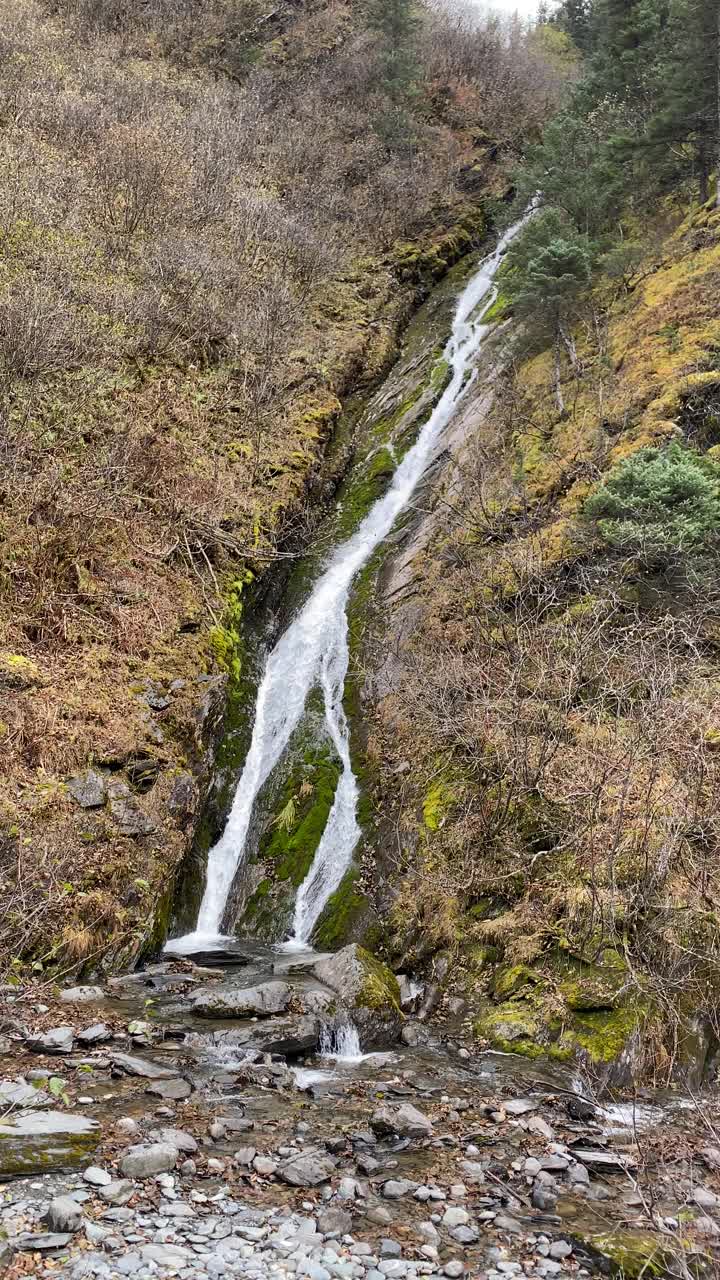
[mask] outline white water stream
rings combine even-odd
[[[525,222],[523,218],[504,235],[493,254],[483,261],[459,298],[445,355],[452,377],[418,439],[397,468],[388,492],[376,502],[353,536],[336,549],[306,603],[272,650],[258,692],[252,740],[225,830],[209,854],[206,885],[194,933],[167,943],[166,951],[185,954],[223,944],[222,926],[228,898],[243,856],[257,795],[283,754],[301,718],[309,692],[319,685],[323,693],[327,728],[343,767],[330,814],[310,871],[297,896],[290,947],[305,947],[326,903],[338,887],[350,865],[360,833],[357,817],[358,786],[351,767],[348,728],[342,702],[349,661],[347,603],[353,579],[391,530],[437,451],[442,435],[476,376],[473,363],[490,326],[482,324],[482,316],[495,299],[494,278],[506,247]]]

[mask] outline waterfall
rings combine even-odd
[[[261,789],[282,756],[302,716],[309,692],[320,684],[323,694],[327,727],[339,757],[342,770],[327,824],[306,880],[298,892],[290,946],[306,945],[325,905],[350,866],[360,832],[357,817],[358,788],[351,766],[348,728],[341,701],[349,663],[347,601],[354,578],[392,528],[437,451],[441,436],[476,376],[472,363],[490,326],[482,324],[482,316],[497,295],[492,282],[506,247],[524,224],[525,217],[504,235],[494,252],[481,263],[458,300],[451,335],[444,354],[451,372],[450,381],[415,443],[398,466],[387,493],[375,503],[354,534],[335,551],[304,606],[270,653],[258,692],[252,740],[225,830],[209,854],[205,889],[194,933],[167,943],[166,950],[183,954],[205,949],[222,942],[222,926],[228,898],[243,856],[255,802]]]
[[[322,1029],[320,1044],[320,1057],[325,1058],[331,1058],[338,1062],[360,1062],[364,1056],[361,1047],[358,1030],[350,1021],[335,1026],[325,1025]]]

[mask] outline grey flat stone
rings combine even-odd
[[[98,1144],[100,1132],[97,1122],[83,1115],[47,1110],[22,1110],[0,1119],[0,1175],[4,1176],[67,1170],[86,1166],[89,1155]]]
[[[192,1000],[193,1011],[201,1016],[214,1017],[265,1017],[285,1013],[290,1003],[291,993],[287,984],[278,981],[265,983],[256,987],[236,990],[232,988],[210,988],[196,994]]]
[[[164,1067],[144,1058],[119,1052],[113,1052],[111,1056],[112,1063],[129,1075],[155,1080],[168,1080],[178,1076],[177,1070]]]
[[[143,1179],[174,1168],[178,1157],[178,1148],[168,1143],[156,1143],[149,1145],[140,1144],[130,1147],[123,1157],[120,1163],[121,1172],[128,1178],[136,1178]]]
[[[74,1029],[69,1026],[61,1026],[41,1035],[29,1037],[26,1042],[29,1049],[36,1052],[61,1055],[67,1054],[72,1051],[74,1043]]]

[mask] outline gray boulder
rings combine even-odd
[[[327,1155],[313,1152],[306,1152],[290,1158],[279,1169],[279,1176],[285,1182],[291,1185],[301,1187],[312,1187],[328,1181],[331,1177],[335,1168],[335,1161]]]
[[[317,979],[336,992],[358,1028],[363,1047],[388,1040],[395,1041],[399,1035],[403,1017],[400,1006],[400,991],[397,980],[390,969],[357,944],[351,944],[335,954],[323,958],[315,964],[313,971]]]
[[[192,1002],[194,1013],[207,1017],[267,1017],[284,1013],[289,1006],[291,995],[290,989],[285,983],[272,981],[257,987],[237,990],[232,988],[206,989],[195,995]]]
[[[297,1016],[274,1020],[266,1025],[258,1024],[252,1026],[217,1032],[214,1037],[215,1043],[260,1050],[264,1053],[274,1053],[292,1056],[314,1049],[318,1046],[321,1033],[321,1025],[317,1018],[304,1016]]]
[[[105,1023],[100,1022],[93,1024],[77,1033],[77,1041],[84,1045],[89,1045],[102,1042],[110,1039],[112,1034]]]
[[[178,1157],[178,1147],[165,1142],[148,1145],[141,1144],[130,1147],[120,1162],[120,1168],[125,1177],[143,1179],[162,1172],[166,1172],[174,1168]]]
[[[153,1141],[172,1145],[180,1152],[193,1155],[198,1149],[198,1144],[194,1137],[187,1132],[173,1128],[164,1128],[151,1132],[149,1136]]]
[[[385,1104],[375,1110],[371,1118],[370,1125],[374,1132],[379,1135],[394,1135],[410,1137],[428,1137],[433,1133],[432,1121],[408,1102],[397,1106]]]
[[[87,769],[82,773],[69,779],[66,784],[68,792],[83,809],[91,809],[103,807],[107,797],[107,788],[106,779],[99,773],[91,769]]]
[[[193,1086],[188,1080],[178,1077],[168,1079],[159,1080],[148,1085],[145,1092],[166,1101],[176,1101],[183,1100],[190,1096],[193,1090]]]
[[[63,1055],[72,1052],[74,1041],[74,1029],[69,1026],[61,1026],[41,1035],[28,1038],[27,1046],[30,1050],[41,1053]]]
[[[171,1079],[177,1076],[177,1071],[163,1067],[147,1059],[119,1052],[112,1052],[112,1062],[114,1066],[119,1068],[127,1074],[152,1080]]]
[[[99,1197],[112,1206],[125,1206],[133,1194],[134,1189],[132,1181],[128,1179],[116,1179],[103,1186],[99,1187]]]
[[[86,1003],[104,999],[104,991],[98,986],[77,986],[61,990],[59,998],[62,1003]]]
[[[46,1217],[50,1230],[58,1232],[76,1232],[81,1226],[83,1214],[81,1205],[69,1196],[59,1196],[52,1200],[48,1208]]]

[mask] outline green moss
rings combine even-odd
[[[328,819],[340,775],[340,768],[328,745],[317,748],[307,747],[303,757],[287,778],[281,793],[274,817],[260,844],[258,860],[272,862],[274,878],[279,881],[288,881],[296,888],[300,886],[308,874]]]
[[[423,820],[427,829],[432,832],[436,832],[442,824],[456,798],[454,793],[447,781],[437,778],[430,786],[426,792],[423,801]]]
[[[642,1020],[643,1012],[635,1006],[623,1005],[616,1009],[577,1014],[572,1021],[562,1032],[559,1044],[568,1050],[579,1049],[588,1055],[592,1063],[597,1065],[617,1061]]]
[[[483,313],[483,322],[487,324],[497,322],[505,319],[507,315],[509,304],[508,300],[500,290],[491,306]]]
[[[364,971],[363,982],[355,1001],[356,1007],[378,1011],[387,1010],[400,1011],[400,990],[397,980],[389,968],[363,948],[358,947],[357,954]]]
[[[0,653],[0,680],[11,687],[23,689],[39,683],[41,679],[40,669],[35,662],[21,655],[10,653]]]
[[[254,581],[254,575],[249,569],[230,581],[225,598],[225,607],[222,624],[217,625],[210,629],[208,639],[211,651],[218,666],[235,680],[239,680],[242,673],[242,633],[241,628],[245,604],[243,594],[248,586]]]
[[[514,996],[529,985],[534,985],[541,981],[540,975],[524,964],[520,964],[513,966],[508,966],[501,969],[495,977],[492,988],[493,994],[497,999],[506,1000]]]
[[[357,868],[351,867],[344,877],[336,892],[329,899],[321,915],[313,935],[313,942],[316,947],[323,950],[336,950],[347,941],[351,926],[366,906],[368,901],[365,895],[359,892],[356,887],[359,874]]]
[[[647,1280],[651,1277],[667,1275],[667,1265],[672,1257],[664,1240],[650,1234],[619,1229],[611,1232],[580,1235],[579,1239],[594,1252],[609,1260],[612,1267],[612,1274],[631,1280]]]
[[[488,1041],[491,1047],[502,1052],[517,1053],[533,1059],[545,1056],[548,1051],[539,1041],[538,1037],[541,1029],[541,1022],[535,1011],[528,1005],[520,1001],[505,1003],[487,1012],[475,1023],[474,1030],[477,1037]]]

